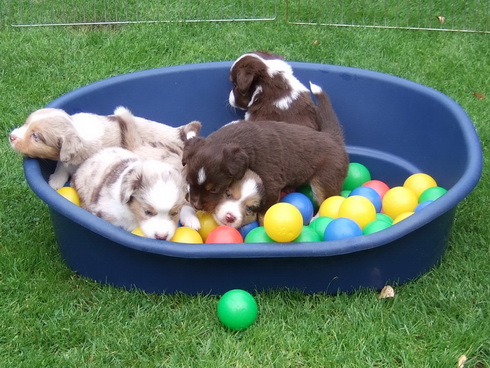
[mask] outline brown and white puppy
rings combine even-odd
[[[253,171],[247,170],[243,178],[233,181],[214,209],[213,215],[215,219],[219,224],[231,226],[237,228],[257,220],[257,215],[261,208],[264,200],[264,188],[261,178]],[[318,102],[317,113],[321,123],[322,130],[329,132],[334,139],[341,145],[343,145],[343,133],[337,118],[328,97],[318,85],[311,84],[311,90],[315,96]],[[282,195],[285,190],[290,191],[294,188],[282,188]]]
[[[81,202],[81,207],[109,222],[130,232],[139,226],[147,237],[170,241],[174,234],[185,203],[186,185],[182,172],[171,164],[159,160],[145,159],[130,151],[119,147],[110,147],[102,150],[93,155],[81,164],[72,177],[71,183],[79,195]],[[187,219],[180,219],[184,223]]]
[[[211,134],[207,138],[199,137],[187,141],[184,148],[183,163],[189,188],[190,202],[195,208],[213,213],[227,189],[235,182],[241,180],[249,169],[255,172],[263,182],[264,190],[263,203],[258,212],[260,223],[268,208],[279,201],[282,188],[290,187],[294,188],[306,183],[310,184],[316,199],[320,203],[328,197],[339,193],[347,173],[348,159],[343,140],[328,131],[317,131],[294,124],[284,124],[284,122],[267,121],[251,122],[244,123],[239,122],[224,126]]]
[[[16,151],[28,157],[47,159],[59,161],[56,169],[49,179],[49,184],[52,188],[57,189],[63,186],[70,176],[81,163],[93,154],[104,148],[115,146],[124,148],[127,144],[126,140],[127,129],[123,115],[132,113],[122,107],[115,109],[114,115],[104,116],[88,113],[78,113],[71,116],[61,109],[51,108],[44,108],[36,111],[29,115],[24,125],[13,130],[9,136],[11,147]],[[197,135],[201,128],[200,123],[194,122],[184,126],[176,128],[142,118],[136,117],[136,125],[142,142],[151,146],[165,147],[170,150],[182,151],[184,142],[183,138],[190,132]]]
[[[230,70],[230,77],[233,87],[229,95],[229,102],[232,107],[246,110],[245,120],[256,121],[265,121],[272,120],[296,124],[319,130],[321,125],[317,119],[316,106],[311,97],[309,89],[305,86],[294,76],[291,66],[279,56],[265,52],[254,52],[242,55],[234,62]]]
[[[253,171],[248,169],[240,180],[233,181],[229,187],[225,192],[222,198],[218,203],[213,213],[214,218],[218,224],[225,225],[237,228],[257,220],[257,213],[262,208],[264,200],[264,187],[261,178]]]

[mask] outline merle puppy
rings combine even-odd
[[[340,131],[317,131],[298,125],[272,121],[248,122],[244,124],[239,121],[224,126],[207,137],[198,137],[187,141],[184,147],[183,160],[186,178],[189,185],[190,202],[197,209],[213,212],[224,193],[233,182],[242,179],[248,169],[253,170],[263,180],[264,190],[263,202],[258,211],[259,222],[263,221],[263,216],[269,207],[279,201],[281,190],[287,187],[297,187],[305,183],[309,183],[319,204],[328,197],[339,193],[347,172],[348,158]]]

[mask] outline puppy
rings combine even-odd
[[[234,180],[225,192],[221,200],[219,200],[213,213],[213,217],[219,225],[225,225],[238,228],[257,220],[257,212],[262,208],[264,200],[264,187],[261,179],[254,171],[247,169],[243,177],[239,180]]]
[[[241,180],[249,169],[255,172],[262,180],[264,188],[263,203],[258,210],[259,223],[263,221],[263,216],[268,208],[279,201],[282,188],[291,187],[295,188],[305,183],[310,183],[316,200],[320,203],[328,197],[339,193],[347,173],[348,157],[342,139],[328,131],[317,131],[294,124],[271,121],[252,122],[229,124],[210,134],[207,138],[199,137],[187,141],[184,147],[183,162],[187,181],[189,185],[190,202],[195,208],[210,212],[214,211],[228,188],[235,182]]]
[[[264,186],[260,177],[254,172],[248,169],[241,179],[232,181],[229,187],[218,201],[213,213],[214,218],[219,224],[231,226],[237,228],[257,220],[257,216],[264,203]],[[328,97],[318,85],[311,84],[311,90],[315,96],[318,102],[317,112],[319,121],[322,122],[322,130],[329,132],[331,136],[340,146],[344,146],[343,132]],[[288,188],[282,188],[281,195],[295,190],[289,186]]]
[[[316,107],[311,97],[309,89],[300,82],[293,74],[292,68],[279,56],[264,52],[254,52],[242,55],[234,62],[230,70],[230,77],[233,87],[229,95],[229,102],[232,107],[246,110],[245,120],[256,121],[273,120],[302,125],[320,131],[321,125],[317,117]]]
[[[71,183],[79,195],[81,202],[81,207],[109,222],[130,232],[139,226],[147,237],[170,241],[174,234],[185,202],[186,184],[181,171],[172,165],[159,160],[143,159],[131,151],[118,147],[110,147],[99,151],[81,164],[72,177]]]
[[[58,189],[66,183],[69,177],[84,160],[104,148],[113,146],[122,147],[127,147],[127,127],[123,116],[131,114],[127,109],[120,107],[115,110],[114,115],[104,116],[88,113],[78,113],[71,116],[61,109],[45,108],[36,111],[29,115],[24,125],[13,130],[9,136],[11,147],[16,151],[28,157],[54,160],[58,162],[55,172],[49,177],[49,184],[53,189]],[[164,146],[169,150],[182,151],[185,136],[189,134],[197,135],[201,127],[200,123],[194,122],[184,126],[176,128],[142,118],[136,117],[136,125],[141,141],[150,146]]]

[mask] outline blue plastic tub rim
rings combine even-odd
[[[290,62],[291,66],[314,70],[326,68],[332,72],[343,73],[352,77],[360,76],[385,80],[393,84],[403,84],[404,89],[408,86],[437,100],[456,116],[461,125],[465,126],[463,139],[468,150],[468,163],[462,176],[447,193],[422,211],[389,228],[377,233],[339,241],[298,243],[254,243],[232,244],[184,244],[145,238],[134,235],[99,218],[63,198],[42,179],[40,159],[24,158],[24,171],[26,179],[34,193],[47,203],[51,210],[99,235],[119,244],[139,251],[148,252],[173,257],[196,258],[265,258],[288,257],[317,257],[336,256],[370,249],[390,243],[429,223],[457,206],[476,186],[481,176],[483,157],[479,138],[468,115],[454,100],[440,92],[431,88],[406,79],[374,71],[341,66],[298,62]],[[98,88],[101,83],[119,83],[144,72],[146,76],[163,72],[174,73],[188,71],[189,67],[203,71],[210,68],[230,68],[233,62],[210,62],[212,63],[189,64],[139,71],[109,78],[90,84],[77,90],[86,93]],[[70,92],[51,102],[48,107],[62,106],[70,97]],[[349,153],[357,148],[347,146]]]

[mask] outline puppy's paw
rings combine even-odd
[[[181,210],[180,215],[180,221],[183,226],[189,227],[195,230],[200,230],[201,226],[199,219],[196,214],[195,210],[191,207],[187,205],[184,205]]]
[[[68,179],[68,176],[64,175],[60,175],[57,173],[52,173],[49,178],[48,183],[50,186],[51,187],[56,190],[59,189],[64,186]]]

